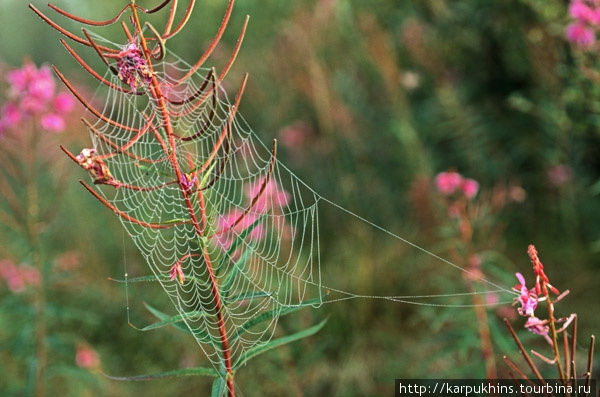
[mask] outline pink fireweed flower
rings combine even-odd
[[[516,276],[520,284],[517,285],[514,289],[515,291],[520,292],[520,296],[515,299],[515,303],[522,305],[518,309],[519,314],[522,316],[527,316],[532,317],[536,308],[538,303],[538,298],[535,289],[527,289],[523,275],[520,273],[516,273]]]
[[[567,39],[572,43],[580,47],[585,48],[589,48],[594,44],[595,40],[595,33],[593,28],[587,26],[579,22],[574,22],[567,26],[565,34]]]
[[[283,146],[289,149],[294,149],[303,146],[307,143],[309,139],[312,134],[312,130],[309,124],[302,121],[298,121],[280,130],[278,134],[279,135],[279,139]]]
[[[464,195],[468,200],[472,199],[477,195],[479,188],[479,183],[473,179],[465,179],[463,183],[461,188]]]
[[[84,169],[89,172],[94,179],[94,184],[105,184],[119,187],[120,183],[115,180],[104,161],[97,156],[95,149],[85,148],[81,152],[76,158],[79,165]]]
[[[553,344],[548,335],[549,330],[549,326],[547,325],[548,321],[546,320],[541,320],[534,316],[529,317],[524,326],[528,330],[533,333],[544,336],[548,343]]]
[[[534,245],[528,245],[528,254],[532,263],[534,272],[536,276],[536,281],[535,290],[537,295],[547,295],[547,287],[549,287],[552,292],[557,295],[560,295],[560,291],[556,288],[550,284],[549,280],[545,273],[543,264],[539,258],[537,250]]]
[[[97,352],[89,346],[82,345],[77,348],[75,359],[76,364],[81,368],[90,369],[96,368],[100,365],[100,360]]]
[[[184,173],[181,177],[180,182],[179,182],[181,186],[187,193],[191,192],[194,187],[198,181],[198,179],[196,175],[192,176]]]
[[[62,132],[66,127],[64,119],[60,116],[53,113],[43,115],[40,121],[42,127],[46,130],[52,132]]]
[[[9,95],[9,101],[5,106],[0,116],[0,132],[9,128],[16,129],[20,123],[30,117],[41,116],[39,120],[41,127],[48,131],[56,132],[63,131],[65,127],[64,115],[73,109],[74,103],[70,96],[65,93],[56,94],[56,86],[50,69],[45,65],[38,69],[32,62],[27,62],[20,68],[8,72],[6,78],[10,86]]]
[[[0,114],[0,134],[7,129],[17,126],[20,122],[22,118],[22,114],[18,107],[13,103],[9,103],[2,107]]]
[[[290,198],[290,194],[279,186],[274,180],[270,179],[266,184],[261,194],[261,189],[264,183],[264,177],[263,177],[253,183],[246,185],[245,190],[246,196],[250,202],[256,198],[256,202],[252,208],[253,212],[263,213],[268,211],[271,209],[284,208],[289,204]]]
[[[74,107],[75,103],[71,95],[67,93],[60,93],[53,99],[53,107],[56,112],[62,114],[70,112]]]
[[[460,189],[463,183],[463,177],[458,173],[454,171],[450,171],[446,172],[442,172],[437,175],[435,179],[435,184],[437,189],[441,194],[446,196],[450,195],[454,193],[459,189]]]
[[[570,3],[569,12],[572,18],[573,18],[579,22],[593,25],[597,25],[600,21],[599,9],[592,7],[590,2],[587,3],[583,0],[575,0]]]
[[[27,265],[22,265],[18,266],[8,260],[0,261],[0,277],[4,279],[9,289],[15,293],[19,293],[25,290],[29,286],[35,286],[39,285],[41,277],[38,269]]]
[[[185,275],[182,269],[181,263],[179,261],[173,265],[170,270],[170,279],[173,280],[178,279],[181,285],[183,285],[185,280]]]
[[[138,46],[136,42],[131,42],[119,53],[119,57],[117,61],[118,77],[125,83],[129,85],[132,91],[138,86],[145,84],[149,84],[152,80],[152,74],[142,51]]]
[[[217,226],[219,231],[226,231],[215,236],[216,243],[226,250],[230,248],[236,236],[248,228],[258,220],[258,216],[253,213],[249,213],[244,216],[238,224],[234,226],[235,223],[243,213],[243,210],[235,209],[217,219]],[[266,233],[264,226],[259,223],[252,230],[248,235],[248,239],[252,241],[258,241],[264,238]]]

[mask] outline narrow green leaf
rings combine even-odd
[[[199,340],[204,343],[213,343],[211,337],[205,331],[200,329],[196,330],[192,333],[190,330],[182,320],[176,321],[169,324],[181,331],[192,335]],[[162,312],[148,304],[144,302],[145,307],[156,317],[162,322],[167,321],[176,316],[170,316]]]
[[[140,329],[142,331],[147,331],[156,329],[170,325],[176,326],[174,324],[179,324],[184,325],[182,320],[196,318],[201,317],[207,314],[203,311],[193,311],[173,316],[152,324]]]
[[[198,367],[194,368],[186,368],[175,370],[158,373],[124,377],[117,377],[104,374],[103,375],[110,379],[120,381],[142,381],[166,378],[186,376],[199,376],[218,377],[220,376],[216,370],[212,368]]]
[[[211,397],[223,397],[225,390],[226,383],[225,379],[221,375],[214,380],[212,387]]]
[[[217,163],[218,162],[213,162],[208,170],[206,170],[202,177],[200,181],[200,189],[202,189],[207,185],[208,179],[211,175],[213,170]]]
[[[245,332],[252,327],[265,321],[288,314],[295,312],[301,309],[309,306],[313,306],[321,302],[319,298],[314,299],[302,302],[300,304],[292,306],[288,306],[281,308],[271,310],[264,312],[257,316],[247,321],[238,328],[234,334],[231,339],[231,344]]]
[[[158,318],[159,320],[164,321],[172,317],[162,312],[148,304],[149,303],[144,302],[144,304],[147,310],[151,312],[154,316]],[[189,333],[190,333],[190,331],[185,324],[184,324],[182,320],[181,322],[177,322],[172,324],[173,326],[174,327],[184,332]]]
[[[250,349],[240,356],[234,366],[234,370],[245,364],[249,360],[254,357],[267,351],[306,337],[313,335],[323,328],[323,327],[327,321],[327,318],[318,324],[309,328],[293,334],[272,340],[266,344],[258,345]]]

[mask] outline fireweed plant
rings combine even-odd
[[[57,146],[59,140],[70,141],[75,127],[74,100],[69,93],[57,86],[51,69],[47,66],[38,67],[27,59],[22,66],[2,73],[2,104],[0,112],[0,188],[3,193],[0,199],[0,228],[6,237],[0,247],[0,290],[3,296],[0,312],[3,339],[0,344],[1,370],[0,390],[9,395],[24,394],[46,396],[48,380],[68,380],[75,391],[78,382],[91,380],[87,370],[99,366],[99,355],[79,336],[57,331],[57,325],[78,308],[74,305],[56,298],[56,291],[64,293],[70,288],[68,271],[78,263],[73,254],[57,253],[52,244],[52,232],[59,222],[65,187],[71,172],[63,167],[57,159],[59,152],[47,149]],[[27,378],[25,384],[19,384],[18,378]]]
[[[234,373],[251,358],[265,351],[313,334],[323,327],[324,321],[297,333],[270,340],[279,317],[304,307],[319,305],[321,298],[305,300],[311,287],[319,290],[319,276],[313,273],[315,254],[296,258],[290,254],[305,245],[312,248],[318,232],[312,227],[316,206],[300,205],[311,198],[295,180],[284,189],[280,169],[276,167],[276,141],[268,158],[258,157],[236,116],[247,79],[245,75],[233,104],[227,101],[222,85],[242,43],[248,20],[244,24],[233,53],[222,71],[201,68],[219,42],[232,13],[234,1],[230,0],[222,24],[207,50],[193,66],[173,57],[174,61],[166,62],[166,42],[181,31],[191,16],[195,1],[190,1],[181,22],[175,23],[178,1],[166,0],[153,9],[144,9],[131,0],[112,20],[94,21],[78,17],[51,5],[53,11],[86,25],[107,26],[115,24],[128,11],[130,17],[120,25],[125,35],[124,44],[115,46],[83,28],[83,38],[65,30],[32,5],[31,9],[50,25],[71,39],[92,49],[105,63],[111,76],[105,77],[94,71],[65,40],[60,41],[82,67],[108,88],[105,111],[96,110],[55,66],[54,71],[66,86],[97,120],[82,119],[94,141],[94,148],[83,148],[77,155],[61,147],[72,160],[90,174],[96,186],[106,186],[110,191],[99,191],[82,181],[82,185],[103,204],[119,216],[151,267],[154,275],[124,281],[131,282],[159,281],[180,314],[168,316],[149,306],[160,322],[143,328],[144,331],[170,325],[185,329],[196,339],[215,368],[186,369],[169,375],[194,374],[214,377],[213,394],[235,396]],[[142,23],[139,14],[152,14],[170,8],[167,22],[160,32],[148,22]],[[290,253],[283,266],[273,266],[281,251],[287,249]]]
[[[109,27],[119,23],[124,35],[121,43],[113,43],[83,28],[81,36],[67,31],[34,6],[29,7],[46,23],[102,60],[106,67],[104,74],[96,72],[71,45],[61,40],[67,51],[101,86],[102,110],[86,99],[57,67],[53,67],[58,77],[87,110],[89,117],[82,120],[91,136],[93,146],[72,152],[66,147],[61,147],[70,159],[90,174],[94,186],[82,181],[82,186],[103,205],[118,216],[152,271],[152,275],[117,280],[127,283],[159,282],[178,312],[173,316],[147,306],[160,321],[139,329],[146,331],[172,325],[192,335],[213,367],[189,368],[159,374],[118,379],[149,379],[173,375],[202,375],[214,378],[212,396],[236,395],[235,373],[252,358],[268,350],[314,334],[324,326],[325,320],[294,334],[273,338],[279,317],[305,307],[354,298],[384,299],[389,301],[433,306],[470,307],[489,304],[478,300],[463,304],[446,304],[448,297],[469,299],[490,294],[518,294],[487,279],[475,269],[463,268],[349,211],[315,192],[277,160],[276,141],[269,149],[256,137],[238,112],[247,79],[243,77],[236,98],[230,103],[224,88],[224,81],[240,49],[248,21],[247,16],[231,55],[221,70],[203,67],[219,43],[232,15],[234,0],[228,1],[224,17],[215,36],[197,62],[189,64],[169,51],[167,43],[182,30],[191,17],[196,1],[190,0],[181,19],[177,21],[178,1],[166,0],[148,10],[131,0],[111,20],[99,21],[79,17],[50,4],[50,8],[62,16],[93,27]],[[490,290],[469,287],[469,292],[438,295],[400,296],[366,296],[324,286],[321,281],[319,246],[318,207],[326,204],[464,273],[470,283],[476,281]],[[141,18],[162,11],[168,13],[166,23],[159,29]],[[471,181],[461,187],[468,197],[476,195],[478,187]],[[442,299],[442,303],[428,303],[433,299]]]
[[[505,273],[498,264],[502,262],[509,262],[499,251],[497,247],[503,243],[504,224],[499,221],[506,210],[524,201],[526,194],[522,187],[515,183],[505,184],[496,184],[493,188],[480,190],[480,184],[475,180],[464,176],[453,169],[436,174],[432,184],[435,189],[435,201],[439,216],[438,236],[442,243],[444,252],[456,263],[464,264],[468,272],[463,273],[463,282],[470,292],[482,291],[481,278],[491,275],[504,279]],[[506,307],[499,308],[496,317],[485,306],[493,307],[499,299],[498,294],[492,293],[483,295],[474,293],[471,296],[476,334],[467,324],[472,324],[472,314],[467,312],[462,315],[455,315],[442,321],[436,320],[439,324],[459,323],[455,326],[464,334],[449,343],[459,351],[472,351],[479,350],[485,369],[485,376],[490,379],[499,377],[494,350],[505,344],[501,319],[505,314]],[[422,190],[419,194],[415,193],[413,200],[417,211],[433,212],[433,209],[422,208],[427,201],[423,195],[429,190]]]
[[[532,288],[527,287],[525,277],[520,273],[516,273],[518,284],[513,288],[519,294],[514,303],[518,308],[519,315],[527,319],[524,326],[529,332],[543,337],[550,347],[551,355],[548,357],[532,349],[529,354],[508,320],[504,321],[527,365],[536,379],[537,384],[545,384],[545,380],[531,356],[556,367],[558,377],[564,386],[578,387],[577,385],[589,387],[591,382],[595,336],[591,335],[587,352],[585,372],[579,374],[576,369],[577,335],[577,315],[573,313],[565,317],[557,317],[555,313],[555,304],[561,301],[569,293],[568,289],[561,291],[550,282],[534,245],[529,245],[527,252],[532,263],[535,282]],[[505,355],[504,359],[511,370],[510,377],[524,379],[532,385],[536,385],[525,372]],[[547,309],[546,314],[539,314],[539,307],[540,301],[544,303]],[[565,392],[565,396],[573,394]]]

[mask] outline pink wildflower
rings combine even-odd
[[[447,196],[452,194],[458,190],[462,186],[463,182],[463,177],[458,173],[454,171],[449,171],[447,172],[442,172],[437,175],[435,179],[435,183],[438,191],[443,195]]]
[[[178,279],[181,285],[183,285],[185,280],[185,275],[182,269],[181,263],[182,262],[178,261],[171,267],[170,272],[170,279],[173,280]]]
[[[534,289],[529,290],[526,286],[524,276],[520,273],[516,273],[516,276],[520,284],[517,285],[514,289],[519,292],[520,292],[520,296],[515,300],[522,306],[518,308],[519,314],[523,316],[534,316],[534,312],[537,306],[538,302],[538,298],[536,293]]]
[[[569,12],[572,18],[573,18],[579,22],[594,25],[598,24],[600,22],[598,10],[591,7],[582,0],[573,0],[569,8]]]
[[[257,198],[252,210],[259,213],[266,212],[271,209],[284,208],[289,204],[290,198],[290,194],[286,191],[278,186],[278,185],[272,178],[267,182],[261,194],[261,192],[264,182],[264,176],[254,183],[248,184],[245,188],[245,193],[250,202],[256,198]]]
[[[284,128],[279,131],[279,136],[281,144],[289,149],[297,148],[306,144],[309,138],[312,133],[312,129],[308,123],[301,121],[292,124]]]
[[[54,95],[56,87],[50,68],[46,66],[42,66],[29,84],[29,93],[30,95],[45,101],[50,100]]]
[[[143,84],[149,84],[152,80],[152,74],[142,51],[135,42],[130,42],[125,48],[124,50],[119,53],[119,57],[117,61],[118,76],[124,83],[129,84],[132,91],[135,90],[136,86]]]
[[[583,48],[589,48],[594,44],[595,40],[595,34],[593,28],[587,26],[579,22],[574,22],[567,26],[566,31],[566,38],[572,43]]]
[[[218,218],[217,223],[218,230],[224,232],[216,235],[215,238],[217,243],[225,250],[229,249],[235,238],[235,236],[242,232],[251,226],[258,218],[256,214],[250,213],[246,214],[237,225],[233,226],[243,213],[244,212],[238,209],[234,209],[225,215]],[[265,235],[265,230],[262,224],[257,224],[248,235],[249,240],[260,241]]]
[[[477,195],[479,188],[479,183],[473,179],[465,179],[462,185],[462,191],[464,195],[467,199],[471,199],[475,197]]]
[[[552,292],[557,295],[560,295],[560,291],[556,288],[550,284],[549,280],[545,273],[543,264],[539,258],[537,250],[534,245],[528,245],[528,254],[532,263],[534,272],[536,275],[536,283],[535,288],[536,294],[541,295],[539,294],[547,295],[547,287],[549,287]]]
[[[74,101],[71,95],[67,93],[60,93],[53,99],[53,106],[55,111],[62,114],[70,112],[74,106]]]
[[[30,117],[43,115],[39,120],[42,128],[48,131],[58,132],[65,130],[65,122],[62,116],[73,109],[73,101],[67,93],[60,93],[55,96],[56,86],[50,68],[43,66],[38,69],[33,63],[27,62],[20,68],[8,72],[6,78],[10,85],[9,101],[4,107],[0,116],[0,131],[10,128],[16,128],[20,122]]]
[[[41,278],[39,271],[36,268],[26,265],[17,266],[12,262],[8,260],[0,261],[0,277],[4,279],[8,287],[12,292],[17,293],[24,291],[29,286],[38,286]]]
[[[93,349],[91,347],[82,345],[77,348],[75,359],[76,364],[81,368],[92,369],[98,367],[100,363],[100,360],[97,352]]]
[[[183,189],[187,192],[190,193],[198,181],[198,179],[196,175],[195,174],[192,178],[190,175],[184,173],[181,177],[180,184]]]
[[[60,116],[53,113],[42,116],[41,121],[41,126],[46,130],[52,132],[62,132],[65,128],[65,123],[64,119]]]
[[[8,125],[13,126],[19,123],[22,118],[22,114],[18,107],[13,103],[7,103],[2,109],[2,118]]]
[[[18,107],[13,103],[8,102],[2,109],[0,113],[0,133],[9,128],[16,127],[14,126],[18,125],[22,118],[22,114]]]
[[[547,321],[541,320],[534,316],[529,317],[524,326],[528,330],[533,333],[544,336],[551,345],[552,343],[548,335],[549,330],[549,326],[547,325]]]

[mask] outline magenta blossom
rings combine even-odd
[[[198,179],[196,175],[195,174],[192,178],[190,175],[183,173],[180,180],[180,185],[187,193],[191,192],[194,187],[198,181]]]
[[[100,360],[98,354],[95,350],[88,346],[82,345],[77,348],[75,359],[76,364],[81,368],[92,369],[98,367],[100,363]]]
[[[20,68],[8,72],[6,78],[10,86],[8,103],[4,106],[0,115],[0,132],[10,128],[15,129],[22,122],[31,117],[39,118],[40,126],[47,131],[58,132],[65,130],[65,123],[64,116],[74,108],[73,99],[66,93],[56,93],[56,86],[50,69],[45,65],[38,69],[32,62],[27,62]]]
[[[217,225],[219,232],[215,237],[216,241],[223,249],[227,250],[232,244],[237,234],[238,235],[248,228],[258,220],[258,216],[253,213],[249,213],[242,217],[244,212],[238,209],[234,209],[225,215],[218,218]],[[265,228],[260,224],[256,224],[247,237],[252,241],[259,241],[265,237]],[[237,221],[241,216],[241,221]]]
[[[579,22],[574,22],[569,25],[566,29],[566,36],[569,41],[574,44],[580,47],[585,48],[589,48],[594,44],[595,40],[595,33],[593,28],[587,26]]]
[[[62,132],[65,128],[65,123],[64,119],[60,116],[53,113],[42,116],[41,121],[41,126],[46,130],[52,132]]]
[[[463,178],[458,172],[452,171],[442,172],[437,175],[435,179],[435,184],[437,189],[441,194],[446,196],[450,195],[454,193],[459,189],[460,189],[463,183]]]
[[[53,107],[55,111],[62,114],[67,113],[73,110],[74,106],[74,102],[73,97],[69,94],[64,92],[58,94],[53,101]]]
[[[547,341],[551,344],[553,344],[548,335],[549,327],[547,324],[547,320],[541,320],[534,316],[530,316],[526,322],[524,327],[533,333],[544,336]]]
[[[178,280],[182,286],[183,285],[185,280],[185,275],[182,268],[181,263],[179,260],[178,262],[173,265],[170,270],[170,279],[173,280],[178,279]]]
[[[22,114],[18,106],[13,103],[8,103],[3,106],[0,115],[0,133],[12,126],[19,124],[22,118]]]
[[[473,179],[465,179],[462,185],[462,191],[464,195],[467,199],[471,199],[475,197],[477,195],[479,188],[479,183]]]
[[[36,268],[26,265],[17,266],[12,262],[8,260],[2,260],[0,263],[0,277],[4,279],[8,287],[12,292],[17,293],[24,291],[29,286],[35,286],[39,285],[41,276],[39,272]]]
[[[520,296],[514,300],[522,306],[518,308],[519,315],[533,317],[536,308],[538,303],[538,298],[535,289],[528,290],[525,283],[525,280],[522,274],[517,272],[516,276],[520,284],[517,285],[514,289],[520,293]]]
[[[263,188],[265,179],[263,177],[253,183],[246,185],[245,190],[246,196],[250,202],[256,199],[254,206],[252,207],[252,211],[262,213],[269,211],[271,209],[280,209],[285,207],[289,204],[290,198],[290,194],[279,186],[273,179],[270,179]]]
[[[569,12],[572,18],[582,23],[586,23],[592,25],[598,25],[600,22],[600,10],[594,8],[589,4],[582,0],[573,0],[569,8]]]

